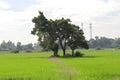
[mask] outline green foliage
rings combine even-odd
[[[41,45],[44,49],[50,49],[54,52],[54,56],[58,51],[58,47],[59,47],[58,45],[60,45],[61,49],[63,50],[63,54],[65,57],[66,53],[65,53],[66,51],[66,46],[70,46],[72,50],[77,48],[78,46],[83,48],[87,48],[88,50],[88,46],[84,36],[83,35],[83,31],[79,29],[79,26],[77,26],[71,23],[70,19],[64,19],[64,18],[53,20],[52,19],[48,20],[44,15],[43,12],[39,12],[39,15],[38,16],[33,18],[32,22],[35,23],[35,26],[31,32],[33,35],[37,35],[38,37],[38,39]],[[56,45],[57,43],[57,46]]]
[[[0,51],[12,51],[13,49],[13,51],[17,49],[18,50],[31,50],[40,48],[40,43],[35,43],[34,45],[31,43],[23,45],[22,44],[21,42],[17,42],[16,46],[14,43],[15,42],[10,41],[10,40],[7,42],[6,43],[3,39],[3,41],[0,45]]]
[[[32,43],[28,43],[30,44],[22,45],[22,50],[33,50],[34,48],[33,49],[33,44]]]
[[[22,47],[21,42],[17,42],[17,50],[22,50]]]
[[[18,54],[19,52],[19,50],[14,50],[10,52],[13,53]]]
[[[5,42],[4,39],[0,46],[0,50],[12,50],[16,49],[16,47],[14,43],[9,40],[8,42]]]
[[[66,57],[72,57],[72,55],[68,53],[67,52]]]
[[[82,57],[83,55],[80,51],[76,51],[74,56],[77,57]]]
[[[66,50],[67,42],[70,36],[71,31],[72,33],[73,27],[72,29],[71,25],[70,21],[71,23],[70,19],[66,19],[62,18],[62,19],[55,20],[56,26],[57,24],[57,30],[56,28],[57,32],[57,38],[61,47],[61,48],[63,51],[63,56],[67,55],[66,54],[66,52],[65,54]]]
[[[32,50],[26,50],[26,53],[32,53]]]
[[[100,47],[96,47],[96,50],[102,50],[102,48]]]
[[[118,49],[120,49],[120,47],[115,48]]]
[[[43,49],[47,50],[51,50],[54,52],[54,56],[56,52],[57,55],[58,48],[55,47],[57,46],[53,44],[55,44],[57,39],[56,34],[56,30],[55,26],[56,28],[54,21],[53,20],[49,20],[44,16],[45,15],[41,12],[40,11],[38,16],[33,18],[32,22],[35,23],[35,26],[31,32],[33,35],[37,35],[38,36],[38,40],[40,43],[40,44],[43,48]]]
[[[99,38],[97,35],[95,39],[91,39],[89,42],[89,44],[90,48],[94,48],[98,47],[105,48],[115,48],[120,47],[120,38],[116,38],[114,39],[110,38],[102,37]]]

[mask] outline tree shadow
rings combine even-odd
[[[57,58],[59,58],[69,59],[70,58],[94,58],[103,57],[101,56],[84,56],[80,57],[70,56],[61,56]]]
[[[47,56],[43,57],[37,56],[39,57],[27,57],[27,59],[34,59],[32,58],[44,59],[57,58],[69,59],[78,58],[98,58],[103,56],[84,56],[80,57],[70,56],[56,56],[58,57],[52,56]]]

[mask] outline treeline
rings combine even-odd
[[[91,48],[120,48],[120,38],[115,38],[115,39],[104,37],[100,37],[96,36],[95,39],[92,39],[88,41],[90,49]]]
[[[9,40],[7,43],[4,39],[3,41],[0,45],[0,51],[5,51],[18,50],[30,50],[39,49],[40,47],[39,43],[35,43],[33,44],[31,43],[24,45],[20,42],[16,42],[18,43],[16,44],[13,42]]]
[[[95,39],[92,39],[88,41],[89,47],[92,48],[120,48],[120,38],[115,38],[115,39],[104,37],[100,37],[96,36]],[[40,49],[47,50],[45,49],[44,49],[41,47],[39,42],[37,43],[33,43],[35,44],[31,43],[24,45],[20,42],[17,42],[16,44],[13,42],[9,40],[7,43],[4,39],[3,41],[0,45],[0,51],[4,51],[17,50],[33,50]],[[68,45],[67,48],[68,49],[69,49]],[[59,49],[61,49],[60,46]]]

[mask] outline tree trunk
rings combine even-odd
[[[72,49],[72,56],[74,56],[74,49]]]
[[[57,57],[58,55],[58,51],[54,51],[54,56]]]
[[[62,44],[62,40],[59,39],[59,42],[63,52],[63,56],[66,56],[66,42],[64,44]],[[64,46],[63,46],[64,45]]]
[[[65,49],[63,49],[63,56],[66,56]]]
[[[56,58],[58,55],[58,51],[59,47],[58,44],[55,44],[53,49],[54,55]]]

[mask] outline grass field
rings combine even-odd
[[[105,50],[83,50],[80,52],[84,53],[84,57],[80,58],[71,58],[73,57],[65,58],[52,58],[48,57],[53,54],[50,52],[29,53],[11,54],[5,53],[7,54],[0,53],[0,80],[120,80],[120,50],[111,49],[107,49]],[[70,53],[69,51],[66,53]]]

